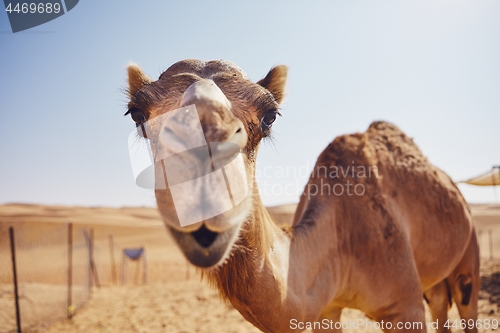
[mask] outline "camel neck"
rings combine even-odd
[[[203,273],[209,282],[218,289],[222,297],[230,302],[244,317],[262,330],[269,331],[269,325],[260,319],[267,311],[275,311],[282,299],[286,298],[286,279],[290,246],[290,236],[276,225],[259,199],[254,200],[254,208],[248,219],[242,227],[239,240],[235,244],[231,255],[225,264],[215,269]]]
[[[220,291],[223,297],[231,301],[245,298],[248,287],[254,284],[260,283],[259,279],[261,274],[269,264],[274,248],[280,243],[285,243],[279,245],[286,245],[286,241],[290,239],[289,235],[275,224],[258,196],[253,196],[256,198],[252,212],[244,223],[240,231],[240,235],[231,252],[231,256],[227,259],[226,263],[216,269],[205,272],[204,274]],[[289,246],[286,249],[286,258],[288,258]]]
[[[341,264],[334,249],[334,239],[331,225],[319,219],[314,220],[315,228],[280,227],[273,221],[266,208],[262,204],[258,195],[254,193],[254,209],[242,228],[240,236],[230,256],[225,264],[204,274],[211,284],[219,289],[221,296],[230,302],[246,319],[265,332],[275,332],[288,331],[290,319],[296,319],[300,321],[316,320],[317,316],[339,290],[342,283],[340,276]],[[319,240],[324,233],[330,235],[328,239]],[[321,264],[328,259],[331,264],[325,267]],[[314,218],[310,216],[305,219]]]

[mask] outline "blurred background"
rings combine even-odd
[[[274,128],[274,138],[263,143],[258,159],[259,177],[264,203],[270,205],[296,202],[319,153],[338,135],[365,130],[373,120],[386,120],[394,123],[414,139],[428,158],[458,182],[488,171],[499,163],[500,119],[500,6],[499,1],[380,1],[376,2],[346,1],[312,1],[306,5],[301,1],[188,1],[151,2],[123,1],[116,3],[86,0],[58,19],[26,31],[12,34],[5,11],[0,14],[0,129],[0,203],[16,202],[92,206],[155,206],[154,193],[135,186],[127,150],[127,135],[135,128],[130,118],[122,116],[126,111],[126,66],[131,61],[137,62],[150,77],[155,78],[172,64],[186,58],[232,60],[254,80],[262,78],[273,65],[289,65],[288,95]],[[494,203],[493,189],[459,185],[467,200],[473,203]],[[299,173],[276,173],[287,166],[303,171]],[[286,194],[282,188],[291,183]]]
[[[238,65],[256,82],[277,64],[289,65],[288,94],[273,129],[273,138],[263,141],[257,162],[257,177],[264,203],[272,208],[268,210],[279,225],[290,223],[301,192],[320,152],[338,135],[365,131],[373,120],[384,120],[394,123],[415,140],[428,159],[458,182],[483,174],[500,163],[500,19],[500,2],[496,0],[471,1],[455,0],[375,1],[202,1],[81,1],[69,12],[45,24],[13,35],[5,11],[0,13],[0,333],[16,332],[16,299],[19,303],[22,332],[69,333],[92,332],[221,332],[255,333],[259,331],[200,280],[168,235],[155,207],[154,192],[136,187],[129,161],[127,139],[135,124],[127,115],[126,66],[133,60],[154,80],[174,62],[187,58],[230,60]],[[479,319],[500,320],[500,207],[493,188],[458,184],[471,207],[481,252],[481,283]],[[346,309],[341,320],[366,319],[362,312]],[[17,267],[18,295],[14,291],[14,267]],[[453,307],[449,318],[458,319],[458,313]],[[14,251],[18,264],[11,263]],[[361,333],[374,333],[380,330],[365,330]]]

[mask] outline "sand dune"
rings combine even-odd
[[[97,208],[26,205],[13,204],[0,207],[0,332],[14,332],[15,324],[10,263],[7,234],[7,226],[14,226],[16,234],[19,279],[22,298],[21,305],[24,332],[74,333],[79,332],[166,332],[170,333],[213,332],[260,332],[229,305],[221,301],[216,291],[211,290],[184,258],[166,232],[156,210],[151,208]],[[489,261],[489,229],[493,240],[493,254],[500,258],[500,205],[471,205],[476,226],[481,232],[484,262],[483,269],[483,279],[484,289],[481,293],[480,318],[500,319],[498,304],[500,300],[500,265],[498,260]],[[67,276],[67,222],[73,222],[74,252],[74,288],[84,294],[88,284],[88,260],[85,242],[89,230],[93,229],[95,241],[95,260],[101,289],[93,288],[92,299],[82,307],[78,307],[72,320],[63,318],[66,312]],[[143,246],[146,250],[148,283],[141,286],[142,265],[127,260],[126,270],[122,270],[122,249]],[[270,212],[280,224],[290,223],[295,209],[295,204],[269,208]],[[363,313],[355,310],[347,309],[343,312],[342,321],[366,319]],[[122,271],[127,278],[126,285],[121,285]],[[456,310],[451,309],[450,318],[458,318]],[[366,329],[362,332],[381,332],[377,329]],[[78,303],[82,297],[76,297],[73,303]]]

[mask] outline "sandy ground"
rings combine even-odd
[[[222,303],[216,291],[210,289],[202,281],[192,280],[142,286],[120,287],[109,287],[97,292],[94,298],[71,320],[66,319],[58,321],[49,328],[47,332],[51,333],[74,332],[101,332],[106,333],[117,332],[157,332],[180,333],[256,333],[261,331],[244,320],[239,313],[228,304]],[[368,327],[362,330],[346,329],[345,332],[358,332],[373,333],[382,331],[375,327],[375,323],[366,318],[361,311],[350,309],[345,309],[340,322],[348,323],[359,320],[368,321],[373,328]],[[480,318],[500,318],[498,307],[492,306],[487,300],[480,300]],[[456,309],[452,308],[450,312],[450,319],[454,320],[459,318]],[[482,330],[482,332],[489,332],[494,330]],[[491,316],[490,311],[494,312]]]
[[[72,320],[61,320],[52,325],[49,329],[49,333],[72,332],[155,332],[190,333],[256,333],[260,331],[244,320],[231,306],[220,301],[217,293],[196,280],[175,283],[157,284],[124,288],[116,287],[105,288],[98,292],[85,308],[80,311]],[[359,310],[345,309],[341,321],[348,323],[349,321],[366,320],[373,325]],[[363,330],[363,332],[382,332],[376,328]],[[453,308],[450,314],[453,319],[459,318]],[[481,313],[481,318],[491,317]],[[352,328],[344,332],[356,332]]]
[[[21,313],[24,332],[74,333],[79,332],[166,332],[170,333],[213,332],[260,332],[244,320],[238,312],[220,300],[216,291],[210,289],[193,268],[188,265],[182,255],[165,232],[156,210],[148,208],[108,208],[52,207],[29,205],[0,205],[0,332],[14,332],[15,322],[10,257],[8,246],[7,229],[10,225],[15,227],[21,302]],[[482,276],[483,287],[480,303],[480,318],[500,319],[500,205],[472,205],[476,227],[480,234],[483,262]],[[95,241],[94,253],[100,288],[93,288],[91,300],[78,307],[72,319],[61,319],[67,311],[67,246],[68,222],[73,222],[73,304],[79,305],[87,298],[89,273],[86,238],[92,228]],[[147,268],[147,284],[141,285],[143,274],[142,263],[127,261],[123,270],[122,249],[140,246],[146,248]],[[296,205],[277,206],[269,209],[279,223],[287,223],[291,218]],[[368,319],[358,310],[344,309],[342,322]],[[452,307],[449,318],[458,319],[457,311]],[[361,332],[381,332],[376,328],[362,330]],[[498,259],[490,260],[490,250],[492,256]],[[355,332],[351,328],[345,332]]]

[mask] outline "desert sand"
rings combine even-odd
[[[7,227],[13,226],[15,232],[23,332],[75,333],[80,332],[164,332],[172,333],[214,332],[261,332],[250,324],[230,305],[221,301],[216,290],[211,289],[199,276],[199,272],[189,265],[166,232],[156,210],[151,208],[124,208],[44,206],[12,204],[0,206],[0,332],[15,332],[15,318],[10,255]],[[481,243],[483,286],[480,296],[480,319],[500,319],[500,205],[471,205]],[[73,224],[73,304],[76,309],[72,319],[65,318],[67,312],[68,222]],[[142,281],[144,270],[141,262],[126,261],[126,266],[123,270],[123,248],[145,247],[146,259],[146,284]],[[94,255],[98,281],[94,280],[90,300],[88,285],[89,279],[88,251],[86,240],[92,228],[94,239]],[[268,208],[276,221],[281,224],[288,223],[292,218],[295,204]],[[370,322],[360,311],[345,308],[341,321],[346,323],[360,319]],[[450,318],[457,319],[459,315],[453,307],[450,311]],[[356,331],[367,332],[382,332],[374,327]],[[353,328],[345,332],[355,332]]]

